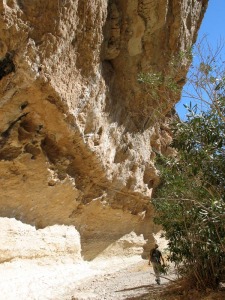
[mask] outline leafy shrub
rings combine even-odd
[[[178,153],[176,158],[169,159],[161,156],[158,157],[157,163],[161,173],[161,183],[152,201],[154,205],[157,215],[154,222],[162,225],[165,231],[165,235],[169,242],[170,260],[176,264],[183,275],[191,277],[195,285],[202,288],[207,286],[216,287],[221,277],[224,270],[225,260],[225,165],[224,161],[225,155],[225,129],[223,120],[217,110],[213,107],[209,111],[198,114],[196,107],[187,107],[188,111],[187,121],[176,123],[173,129],[174,137],[173,146],[177,149]],[[224,113],[224,102],[222,97],[219,103],[220,111]]]

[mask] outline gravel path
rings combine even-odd
[[[169,281],[163,277],[161,280],[161,284],[160,286],[155,283],[155,279],[152,267],[148,266],[148,262],[145,260],[141,261],[141,262],[133,264],[127,268],[122,269],[114,273],[107,273],[103,275],[99,275],[94,277],[80,282],[74,292],[73,297],[67,300],[93,300],[91,299],[100,300],[111,300],[134,299],[141,299],[158,300],[158,295]],[[172,274],[167,277],[172,279],[173,275]]]

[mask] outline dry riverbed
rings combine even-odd
[[[155,279],[152,267],[148,265],[148,260],[141,260],[123,269],[117,270],[114,274],[113,269],[108,268],[110,270],[103,275],[97,275],[89,279],[85,279],[77,284],[77,286],[73,293],[72,300],[90,300],[94,299],[99,300],[112,300],[133,299],[150,299],[154,300],[159,299],[159,295],[163,288],[171,281],[167,280],[172,279],[176,276],[172,273],[165,277],[169,278],[167,279],[162,277],[160,286],[155,283]],[[152,296],[149,298],[149,293]]]

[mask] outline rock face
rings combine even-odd
[[[33,259],[39,260],[43,258],[56,261],[64,257],[69,258],[74,262],[82,262],[81,253],[80,236],[73,226],[65,226],[55,225],[37,230],[30,225],[28,225],[14,219],[0,218],[1,232],[1,237],[2,243],[0,251],[0,263],[29,259]]]
[[[47,227],[43,229],[35,229],[33,226],[25,224],[12,218],[0,218],[1,231],[0,235],[1,239],[0,256],[0,273],[1,277],[0,286],[0,299],[15,300],[13,299],[28,300],[33,300],[37,299],[41,300],[96,299],[101,299],[106,293],[107,299],[112,299],[111,295],[107,295],[109,291],[105,290],[106,280],[112,280],[109,275],[116,277],[121,269],[129,267],[130,270],[136,266],[139,270],[143,264],[140,253],[142,253],[144,241],[143,236],[138,236],[134,233],[128,234],[105,249],[100,256],[90,262],[83,261],[81,254],[80,236],[73,226],[55,225]],[[96,290],[94,285],[96,282],[100,283],[100,292],[89,294],[88,289]],[[126,275],[121,285],[126,287],[129,281],[128,274],[128,270],[126,270]],[[118,289],[118,285],[114,284],[110,291],[113,292],[117,299],[121,299],[117,292],[114,293],[115,287]],[[80,289],[79,284],[85,283],[87,290],[84,294]],[[143,277],[136,281],[139,283]],[[149,282],[149,272],[147,279]]]
[[[26,260],[41,261],[43,258],[48,261],[61,262],[66,259],[72,261],[72,263],[82,263],[81,250],[80,235],[76,229],[72,226],[57,225],[49,226],[43,229],[37,229],[31,225],[25,224],[12,218],[0,218],[2,244],[0,250],[0,263],[11,262],[12,264],[17,261]],[[109,259],[113,256],[117,258],[119,257],[125,259],[125,258],[134,257],[142,254],[142,248],[146,242],[143,238],[143,235],[138,236],[133,232],[131,232],[110,245],[101,253],[95,261],[103,261]]]
[[[194,41],[207,5],[207,1],[171,0],[63,0],[59,1],[51,0],[1,0],[0,5],[0,94],[0,184],[1,188],[0,207],[0,216],[17,219],[40,228],[57,224],[74,225],[81,235],[82,256],[86,259],[92,259],[121,237],[133,231],[149,239],[154,227],[152,219],[153,212],[150,203],[152,189],[159,183],[159,175],[154,165],[156,153],[172,154],[169,144],[171,139],[167,118],[173,106],[179,99],[179,93],[185,78],[188,66],[186,58],[179,54],[188,52]],[[157,87],[144,85],[139,79],[141,74],[159,74],[163,79]],[[165,79],[172,78],[179,90],[169,89]],[[178,60],[179,68],[174,68]]]

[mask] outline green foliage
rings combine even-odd
[[[166,238],[170,240],[169,246],[170,254],[170,260],[176,263],[177,266],[182,266],[182,271],[181,275],[188,276],[194,278],[194,284],[201,288],[210,287],[215,288],[220,280],[223,270],[225,261],[224,258],[224,217],[225,206],[223,201],[210,199],[203,204],[189,199],[178,200],[166,198],[165,200],[155,200],[154,202],[158,215],[155,220],[157,224],[162,224],[166,232]]]
[[[160,265],[159,268],[160,273],[164,275],[167,275],[169,271],[169,265],[162,264],[164,265]]]
[[[225,124],[225,119],[224,114],[220,111],[220,107],[216,104],[221,101],[221,96],[224,95],[225,77],[225,66],[224,57],[220,55],[222,54],[224,49],[224,42],[219,41],[215,49],[212,48],[205,37],[197,44],[195,46],[193,50],[194,62],[189,70],[187,84],[183,92],[183,96],[193,100],[198,106],[198,111],[208,111],[212,108],[216,109]]]
[[[165,117],[165,115],[174,103],[174,99],[178,98],[180,95],[182,85],[185,83],[185,79],[183,76],[186,72],[192,58],[192,48],[188,49],[172,55],[167,62],[167,65],[164,70],[158,71],[150,67],[148,72],[138,74],[137,81],[140,83],[141,87],[149,97],[149,103],[152,103],[152,107],[151,112],[146,115],[144,111],[142,111],[142,115],[149,118],[148,125],[150,124],[154,125],[155,122]]]
[[[156,87],[160,86],[163,82],[163,77],[161,73],[140,73],[138,76],[138,81],[141,83],[143,83],[155,88]]]
[[[154,222],[162,225],[165,231],[165,236],[169,240],[170,260],[181,266],[184,274],[194,277],[193,283],[202,288],[208,286],[215,287],[220,279],[221,275],[224,270],[225,260],[225,165],[224,161],[225,155],[225,128],[223,118],[225,111],[225,103],[224,98],[223,85],[220,86],[220,97],[217,103],[219,110],[214,106],[209,110],[200,114],[197,113],[197,107],[187,106],[188,113],[186,122],[179,122],[173,126],[174,139],[173,146],[177,149],[178,153],[176,158],[170,159],[159,156],[157,160],[158,167],[161,173],[162,181],[155,194],[153,201],[157,215]]]
[[[211,189],[215,192],[216,190],[219,195],[224,195],[225,191],[224,178],[225,180],[225,166],[224,162],[225,152],[225,125],[222,118],[218,112],[214,107],[209,111],[198,114],[196,112],[197,110],[196,105],[193,107],[187,107],[188,111],[188,119],[186,122],[182,122],[173,127],[174,135],[173,146],[180,152],[180,156],[183,162],[188,162],[189,172],[198,177],[198,181],[201,181],[205,188]],[[218,104],[220,108],[220,112],[225,112],[225,102],[223,97]]]
[[[193,50],[191,46],[189,49],[179,51],[178,55],[173,55],[170,62],[171,73],[174,75],[179,71],[185,66],[189,66],[193,58]]]
[[[164,89],[168,89],[168,92],[175,92],[175,93],[179,91],[179,87],[172,75],[163,76],[162,73],[154,73],[148,72],[150,73],[140,73],[138,76],[138,82],[145,84],[147,86],[148,86],[150,92],[157,92],[159,88],[163,85],[164,87]]]

